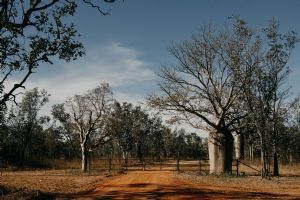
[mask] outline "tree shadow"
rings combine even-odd
[[[84,199],[100,200],[117,199],[282,199],[293,198],[292,196],[284,195],[278,195],[270,193],[262,192],[248,192],[232,191],[228,191],[205,189],[201,189],[193,188],[185,186],[179,188],[174,186],[151,184],[143,184],[122,184],[115,186],[118,189],[111,191],[106,192],[101,190],[95,191],[84,195],[68,197],[64,199],[77,199],[75,198]]]

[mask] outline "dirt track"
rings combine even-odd
[[[175,172],[165,171],[137,171],[115,177],[105,181],[96,187],[96,189],[90,193],[85,195],[70,197],[77,199],[270,199],[268,198],[276,199],[280,199],[288,197],[279,194],[275,195],[270,193],[260,192],[251,192],[228,190],[225,188],[220,188],[212,187],[208,184],[196,184],[186,180],[176,178]]]

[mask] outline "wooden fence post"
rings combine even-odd
[[[236,159],[236,177],[240,176],[239,175],[239,159]]]
[[[177,160],[177,170],[178,174],[180,170],[180,157],[179,159],[180,156],[178,151]]]
[[[201,159],[199,159],[199,174],[201,174]]]
[[[112,159],[113,158],[109,157],[109,164],[108,162],[109,166],[109,170],[108,168],[109,171],[109,174],[111,174],[112,166]]]
[[[125,168],[127,172],[128,169],[128,158],[126,156],[125,161]]]
[[[88,161],[88,175],[90,175],[90,171],[91,169],[90,168],[91,166],[90,161],[91,163],[91,158],[90,157],[92,156],[89,155],[90,153],[88,155],[88,159],[87,157]]]
[[[160,155],[159,159],[160,157],[160,170],[162,170],[162,160]]]

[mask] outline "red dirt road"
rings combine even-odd
[[[285,196],[261,192],[252,192],[250,193],[238,191],[229,191],[223,188],[213,188],[206,184],[196,184],[184,179],[178,179],[174,173],[169,171],[135,171],[137,172],[132,172],[112,178],[103,182],[97,186],[95,190],[90,193],[85,195],[76,196],[70,197],[73,199],[270,199],[281,199]]]

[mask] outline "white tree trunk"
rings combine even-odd
[[[233,142],[233,138],[231,135],[227,135],[227,136],[221,133],[215,132],[211,132],[209,135],[209,144],[208,142],[209,149],[210,174],[220,174],[228,172],[231,172],[232,160]]]
[[[241,153],[243,146],[242,148],[241,136],[240,134],[236,134],[234,137],[235,154],[235,158],[238,159],[242,158],[241,157]]]
[[[83,172],[87,172],[88,165],[87,150],[84,144],[81,144],[82,158],[82,170]]]
[[[208,146],[209,148],[209,155],[210,171],[211,175],[213,173],[217,173],[217,174],[221,173],[225,171],[224,158],[225,160],[225,149],[224,145],[221,144],[224,139],[224,135],[219,133],[210,133],[209,136]]]

